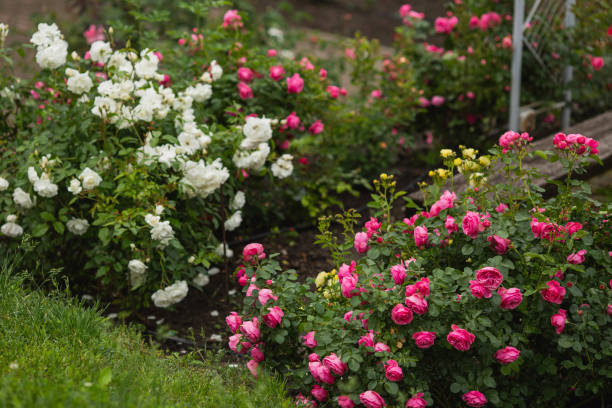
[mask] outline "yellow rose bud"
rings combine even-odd
[[[463,161],[459,158],[456,158],[453,163],[456,166],[460,166],[462,162]]]
[[[441,157],[444,158],[448,158],[454,155],[454,152],[450,149],[441,149],[440,152]]]
[[[327,278],[327,273],[325,272],[320,272],[315,279],[315,283],[317,287],[320,287],[324,285]]]
[[[479,159],[479,163],[484,167],[488,167],[491,163],[489,158],[486,156],[481,156]]]

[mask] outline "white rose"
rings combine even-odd
[[[91,111],[93,114],[104,119],[110,115],[117,114],[118,108],[117,102],[113,99],[108,97],[96,96],[94,100],[94,105]]]
[[[276,162],[272,164],[271,169],[274,176],[280,178],[280,179],[285,178],[291,175],[293,171],[293,166],[292,162],[293,156],[287,154],[283,154]]]
[[[180,181],[188,187],[185,189],[188,196],[192,197],[198,195],[204,198],[217,189],[229,178],[229,171],[223,165],[220,158],[217,159],[207,166],[202,159],[198,162],[189,161],[185,163],[183,170],[183,177]]]
[[[136,259],[131,259],[128,264],[128,268],[130,272],[130,282],[133,289],[140,286],[145,282],[147,266],[141,261]]]
[[[213,93],[211,85],[207,84],[198,84],[194,87],[190,86],[185,90],[185,94],[192,97],[194,101],[199,102],[203,102],[211,97]]]
[[[221,244],[219,244],[215,251],[218,256],[223,257],[224,253],[224,246],[222,242]],[[225,254],[227,258],[232,258],[233,256],[233,252],[226,244],[225,247]]]
[[[220,269],[216,267],[214,267],[208,270],[208,276],[212,276],[217,275],[220,271]]]
[[[188,287],[186,281],[178,281],[162,290],[161,289],[155,292],[151,297],[156,307],[160,307],[164,308],[177,303],[183,300],[186,296],[188,292]]]
[[[89,75],[89,71],[84,73],[77,73],[70,77],[67,81],[67,86],[68,90],[78,95],[89,92],[93,85],[93,83]]]
[[[156,241],[160,241],[160,247],[164,247],[168,244],[170,240],[174,238],[174,232],[169,222],[170,221],[162,221],[153,227],[150,232],[151,234],[151,238]]]
[[[41,68],[51,69],[55,69],[65,64],[68,52],[68,43],[63,40],[57,40],[47,47],[39,48],[36,55],[36,61]]]
[[[221,66],[214,60],[213,60],[210,65],[212,78],[213,81],[219,80],[223,73],[223,70]]]
[[[152,214],[146,214],[145,217],[145,221],[149,226],[154,227],[159,224],[160,220],[160,217]]]
[[[9,182],[5,179],[2,177],[0,177],[0,191],[6,191],[9,186]]]
[[[54,23],[50,25],[44,23],[40,23],[37,27],[37,32],[31,37],[30,42],[38,48],[45,48],[49,46],[53,43],[62,38],[62,35],[56,24]]]
[[[102,178],[94,171],[87,167],[82,172],[79,177],[82,183],[82,187],[86,190],[91,190],[98,186],[102,182]]]
[[[27,171],[28,179],[32,185],[33,184],[36,183],[39,179],[39,177],[34,167],[29,166]]]
[[[134,66],[135,72],[138,77],[144,79],[150,79],[156,76],[158,67],[159,60],[157,56],[151,50],[146,49],[141,51],[141,60],[137,62]]]
[[[258,147],[258,149],[252,152],[237,150],[233,156],[233,160],[236,166],[239,168],[258,170],[262,168],[269,153],[270,153],[270,149],[267,143],[261,143]]]
[[[7,222],[0,227],[0,232],[4,235],[14,238],[22,235],[23,233],[23,228],[19,225],[13,222]]]
[[[270,119],[264,118],[248,117],[244,126],[243,127],[243,133],[246,138],[241,142],[240,147],[246,150],[255,148],[260,144],[269,140],[272,136],[272,130],[270,122]]]
[[[41,178],[35,181],[33,188],[35,192],[37,192],[41,197],[45,197],[50,198],[56,196],[58,193],[58,188],[57,184],[52,183],[47,173],[43,173]]]
[[[70,192],[75,195],[78,195],[82,190],[81,184],[79,180],[74,178],[72,179],[71,180],[69,185],[70,186],[66,189]]]
[[[96,41],[91,44],[90,51],[90,57],[93,62],[106,63],[109,59],[113,51],[109,43],[102,41]]]
[[[70,232],[76,235],[82,235],[86,233],[89,227],[89,223],[86,219],[72,218],[66,224],[67,227]]]
[[[191,281],[196,285],[196,286],[201,287],[205,286],[209,284],[210,280],[209,276],[201,272]]]
[[[239,210],[238,210],[229,218],[225,221],[224,226],[227,231],[232,231],[239,227],[242,221],[241,211]]]
[[[13,196],[13,200],[17,206],[27,209],[31,208],[35,205],[34,204],[29,194],[20,188],[19,187],[14,190]]]

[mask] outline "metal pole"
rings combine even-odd
[[[523,42],[523,30],[525,7],[525,0],[514,0],[513,35],[513,47],[511,79],[511,88],[509,112],[509,129],[516,131],[520,131],[519,117],[520,101],[521,74]]]
[[[573,74],[573,67],[568,63],[564,68],[563,75],[564,97],[564,106],[562,110],[561,121],[561,126],[562,130],[567,129],[570,125],[572,94],[569,85],[572,80]],[[576,0],[566,0],[566,6],[564,22],[564,29],[569,29],[575,26],[575,16],[572,10]]]

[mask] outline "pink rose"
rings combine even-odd
[[[102,41],[105,39],[104,32],[104,27],[102,26],[90,25],[86,31],[83,34],[88,44],[91,44],[96,41]]]
[[[464,217],[462,223],[462,229],[464,233],[468,236],[473,239],[477,237],[479,232],[480,224],[480,217],[477,212],[468,211]]]
[[[223,28],[227,28],[230,27],[236,29],[243,26],[243,24],[241,20],[241,16],[238,14],[238,10],[233,9],[227,11],[224,16],[224,20],[222,26]]]
[[[327,88],[327,92],[332,99],[337,99],[339,96],[340,92],[340,88],[336,86],[332,85],[329,85]]]
[[[374,347],[374,337],[373,330],[371,330],[365,335],[360,337],[358,341],[358,345],[361,346],[370,347]]]
[[[225,319],[228,326],[232,332],[233,333],[237,333],[242,323],[242,319],[241,318],[236,312],[232,312]]]
[[[452,330],[447,337],[447,341],[455,348],[460,351],[466,351],[470,349],[471,345],[475,339],[475,335],[471,333],[464,329],[462,329],[457,326],[453,324],[452,326]]]
[[[432,97],[431,102],[432,105],[437,107],[442,105],[445,101],[445,98],[441,96],[437,96],[437,95]]]
[[[310,348],[314,348],[314,347],[318,346],[318,344],[315,339],[314,337],[316,332],[315,331],[311,331],[306,334],[307,335],[302,336],[302,337],[304,341],[304,345]]]
[[[270,67],[269,72],[269,77],[275,81],[278,81],[282,79],[285,73],[285,71],[282,65],[278,65]]]
[[[430,106],[431,103],[430,102],[427,98],[423,97],[419,97],[418,101],[420,106],[425,108]]]
[[[253,98],[253,94],[252,90],[249,85],[243,82],[239,82],[237,86],[238,86],[239,94],[242,99],[248,99]]]
[[[367,231],[368,236],[370,237],[378,232],[378,231],[382,225],[382,223],[378,221],[375,217],[371,217],[370,220],[365,223],[365,227]]]
[[[422,393],[417,393],[405,403],[405,408],[424,408],[428,405],[426,400],[422,398],[424,394]]]
[[[328,392],[318,384],[314,384],[311,393],[313,397],[319,401],[324,401],[328,396]]]
[[[585,256],[584,256],[587,252],[586,250],[582,249],[575,253],[570,254],[567,258],[568,263],[575,264],[580,264],[584,262],[585,260]]]
[[[262,244],[256,243],[250,243],[244,247],[243,252],[243,256],[246,262],[251,262],[249,263],[255,264],[259,260],[263,260],[266,256],[264,249]]]
[[[349,298],[350,298],[354,296],[359,294],[358,293],[354,293],[354,291],[358,282],[358,276],[355,274],[351,275],[350,275],[343,278],[341,284],[341,290],[344,297]]]
[[[384,364],[386,378],[390,381],[395,382],[400,381],[403,377],[403,373],[397,362],[391,359]]]
[[[397,285],[401,285],[404,281],[406,277],[406,271],[403,265],[402,264],[399,264],[391,266],[390,271],[392,277],[394,281]]]
[[[483,286],[488,290],[492,291],[498,288],[503,281],[503,277],[499,270],[493,267],[486,267],[477,271],[476,276],[476,280]]]
[[[304,85],[304,80],[300,77],[299,73],[295,73],[294,75],[288,78],[287,77],[287,81],[288,93],[301,93],[303,89]]]
[[[325,79],[327,76],[327,71],[325,69],[321,68],[319,72],[319,73],[321,80]]]
[[[377,89],[378,90],[373,90],[371,93],[371,97],[378,99],[382,98],[382,91]]]
[[[274,295],[272,290],[268,289],[260,289],[258,293],[258,300],[263,307],[266,304],[268,300],[278,300],[278,296]]]
[[[239,80],[247,83],[251,81],[252,80],[254,76],[254,72],[249,68],[245,67],[239,67],[237,73]]]
[[[481,407],[487,404],[487,400],[485,397],[481,392],[477,391],[470,391],[464,395],[463,394],[462,399],[468,406],[473,407]]]
[[[243,354],[245,353],[251,348],[252,344],[248,342],[241,342],[242,336],[243,335],[238,333],[229,337],[229,339],[228,344],[231,350],[239,354]],[[240,351],[238,348],[239,344],[241,346]]]
[[[549,281],[545,284],[549,287],[540,291],[542,298],[546,301],[552,303],[561,304],[566,292],[565,288],[561,286],[559,282],[555,281]]]
[[[514,361],[518,358],[520,354],[519,350],[511,346],[508,346],[504,348],[497,350],[494,356],[500,363],[504,364],[508,364]]]
[[[259,341],[260,331],[258,323],[257,317],[253,317],[253,320],[244,322],[241,326],[240,330],[252,343],[256,343]]]
[[[317,403],[307,398],[300,393],[296,397],[297,400],[295,405],[301,408],[315,408],[317,407]]]
[[[592,67],[597,71],[604,67],[604,61],[602,57],[591,57],[590,60]]]
[[[274,328],[280,324],[281,324],[284,313],[280,307],[276,306],[268,308],[269,313],[263,316],[263,321],[264,319],[265,324],[271,328]]]
[[[348,367],[346,363],[342,362],[340,358],[334,353],[332,353],[326,357],[322,360],[323,364],[327,366],[332,371],[337,375],[340,376],[344,375],[348,370]]]
[[[369,390],[360,394],[360,400],[365,407],[370,408],[380,408],[387,405],[384,400],[379,394],[374,391]]]
[[[292,112],[286,119],[286,124],[289,129],[296,129],[299,127],[300,123],[300,119],[296,114],[296,112]]]
[[[309,132],[314,135],[320,134],[324,130],[324,126],[321,120],[316,120],[309,128]]]
[[[474,280],[469,280],[470,286],[470,290],[473,296],[479,299],[483,298],[491,298],[492,294],[491,292],[480,283],[479,282]]]
[[[405,4],[400,7],[399,12],[400,16],[403,18],[407,16],[411,9],[411,5],[407,4]]]
[[[314,379],[319,382],[323,382],[327,384],[333,384],[335,380],[329,368],[318,361],[309,361],[309,369]]]
[[[427,277],[423,277],[420,281],[417,281],[414,285],[415,288],[418,293],[423,297],[428,297],[430,293],[429,280]],[[411,259],[414,260],[414,258]]]
[[[414,230],[414,237],[415,243],[417,247],[422,247],[427,246],[428,242],[428,232],[427,227],[421,226],[417,226]]]
[[[398,304],[393,307],[391,314],[391,317],[394,322],[399,325],[405,325],[410,323],[413,319],[413,313],[411,309],[401,304]]]
[[[503,203],[501,203],[495,208],[496,212],[500,213],[504,213],[509,207],[505,204]]]
[[[367,244],[369,239],[366,232],[358,232],[355,236],[354,242],[354,246],[358,253],[362,253],[367,252],[369,248]]]
[[[454,218],[449,215],[447,215],[445,222],[445,227],[450,235],[458,230],[458,226],[455,222]]]
[[[375,352],[390,352],[390,347],[387,345],[381,342],[377,342],[373,347]]]
[[[500,255],[504,254],[511,246],[511,241],[508,239],[500,237],[496,235],[492,235],[487,238],[487,240],[490,244],[492,250]]]
[[[356,406],[355,405],[351,398],[345,395],[343,395],[338,397],[337,401],[340,408],[353,408]]]
[[[436,333],[434,332],[420,331],[422,332],[416,332],[411,336],[414,340],[417,347],[423,349],[430,348],[434,343],[436,337]]]
[[[419,315],[424,315],[427,311],[428,305],[427,301],[423,297],[418,294],[415,294],[405,298],[405,304],[415,313]]]
[[[256,377],[257,379],[257,372],[258,362],[252,359],[247,362],[247,367],[255,379]]]
[[[260,362],[264,360],[265,358],[264,354],[261,351],[258,346],[254,346],[256,347],[251,348],[250,354],[253,360],[254,360],[259,363]]]
[[[567,312],[563,309],[559,309],[558,312],[551,317],[551,325],[554,327],[557,334],[561,334],[563,331],[565,326],[566,320],[566,316]]]
[[[508,309],[509,310],[514,309],[519,306],[522,301],[522,295],[519,288],[514,288],[506,289],[502,287],[497,290],[498,294],[500,295],[501,299],[500,307],[504,309]]]
[[[277,55],[277,51],[274,49],[268,49],[267,54],[268,57],[275,57]]]

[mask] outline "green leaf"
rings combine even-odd
[[[109,229],[107,228],[101,228],[98,232],[98,237],[102,243],[104,245],[108,245],[111,239],[111,233]]]
[[[470,244],[465,244],[462,248],[461,250],[462,254],[466,256],[471,255],[474,251],[474,247]]]
[[[49,225],[47,224],[38,224],[33,228],[32,233],[32,235],[35,237],[41,237],[48,231],[49,227]]]
[[[393,382],[386,382],[384,385],[385,390],[390,394],[392,395],[396,395],[398,393],[399,389],[397,383]]]
[[[573,339],[569,336],[565,335],[563,335],[559,338],[558,345],[564,348],[571,348],[574,343]]]
[[[461,390],[461,385],[456,382],[454,383],[452,383],[450,387],[450,391],[454,393],[459,393]]]
[[[112,379],[112,371],[110,367],[105,367],[100,373],[100,374],[97,381],[97,385],[101,387],[104,387],[110,383]]]
[[[358,372],[360,367],[360,363],[357,361],[353,359],[351,359],[348,363],[348,365],[351,371]]]
[[[48,212],[41,212],[40,215],[43,220],[48,221],[50,222],[55,220],[55,216],[52,214]]]
[[[64,233],[65,227],[63,223],[56,221],[54,223],[53,221],[53,226],[56,232],[61,235],[62,234]]]

